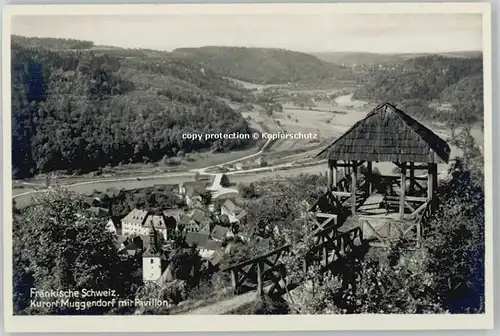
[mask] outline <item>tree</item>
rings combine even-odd
[[[14,268],[15,288],[21,292],[16,293],[17,298],[27,295],[20,281],[24,278],[33,278],[33,288],[39,290],[71,290],[80,292],[85,289],[101,290],[114,289],[119,299],[132,296],[128,273],[123,273],[113,235],[106,230],[106,221],[94,217],[87,211],[83,198],[61,187],[56,187],[35,198],[33,206],[27,208],[18,216],[14,230],[14,256],[22,263]],[[80,310],[75,307],[50,307],[34,308],[18,304],[16,313],[77,314],[101,314],[109,311],[110,307],[96,307]],[[95,298],[87,298],[83,300],[95,300]],[[120,282],[115,281],[119,278]]]
[[[437,291],[442,298],[444,307],[454,313],[479,312],[484,312],[484,255],[485,251],[484,240],[485,216],[483,182],[479,176],[465,170],[463,165],[457,164],[451,178],[440,186],[438,190],[441,204],[436,214],[429,225],[428,238],[424,241],[431,254],[431,263],[429,267],[436,277],[437,285]]]
[[[246,204],[245,209],[247,213],[246,220],[247,225],[243,228],[249,236],[256,235],[266,238],[274,237],[273,230],[284,231],[292,222],[303,214],[303,206],[311,202],[315,202],[324,192],[323,187],[326,183],[323,177],[311,175],[301,175],[295,178],[288,178],[284,180],[274,180],[264,179],[255,183],[258,194],[263,195],[259,198],[249,200]]]
[[[200,195],[202,199],[203,204],[207,205],[210,204],[210,203],[212,199],[212,193],[209,191],[205,191],[200,194]]]
[[[200,66],[187,60],[165,59],[161,62],[143,57],[129,57],[130,50],[119,51],[117,55],[110,55],[111,51],[98,55],[89,50],[74,53],[43,47],[45,43],[54,44],[44,40],[12,39],[12,155],[14,178],[22,178],[58,170],[76,174],[91,172],[107,166],[114,166],[124,163],[163,161],[164,164],[181,165],[185,153],[212,148],[221,151],[245,147],[250,141],[246,139],[209,139],[205,141],[185,140],[182,135],[186,133],[249,133],[248,124],[244,118],[215,96],[225,96],[242,100],[247,93],[219,75],[207,70],[204,76],[198,72]],[[170,78],[172,82],[160,88],[157,83],[162,82],[161,78]]]
[[[194,247],[188,248],[182,248],[172,251],[170,258],[170,265],[171,269],[174,279],[186,281],[186,285],[190,288],[199,284],[201,277],[200,270],[201,272],[201,258],[198,253],[197,248],[193,246]]]
[[[254,198],[258,196],[254,183],[253,184],[252,182],[247,185],[245,184],[239,184],[238,187],[239,194],[244,198]]]
[[[228,176],[225,174],[223,174],[220,181],[220,185],[223,187],[228,187],[230,186],[230,182]]]

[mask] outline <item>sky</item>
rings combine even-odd
[[[472,50],[482,50],[482,19],[480,14],[330,14],[321,15],[304,14],[260,15],[150,15],[82,16],[45,15],[27,16],[16,16],[12,18],[12,34],[27,36],[73,38],[93,41],[96,45],[107,45],[131,48],[144,48],[160,50],[171,50],[182,47],[219,46],[237,46],[281,48],[306,52],[358,51],[380,53],[446,52]]]

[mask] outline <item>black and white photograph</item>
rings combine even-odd
[[[439,316],[456,326],[492,327],[491,174],[491,123],[490,16],[488,4],[437,4],[433,6],[357,4],[343,8],[324,4],[241,5],[77,6],[11,6],[4,22],[4,114],[4,281],[7,285],[6,319],[23,330],[40,330],[41,325],[28,326],[31,317],[71,316],[91,330],[95,316],[106,316],[108,332],[126,328],[112,316],[130,317],[128,330],[149,330],[140,316],[153,316],[163,322],[156,331],[170,331],[176,316],[220,315],[216,326],[184,325],[187,330],[224,330],[226,319],[233,330],[254,330],[254,316],[291,315],[286,331],[302,318],[331,317],[327,330],[365,328],[362,316],[385,317],[390,330],[392,317],[405,329],[418,328],[416,320],[433,329],[424,318]]]

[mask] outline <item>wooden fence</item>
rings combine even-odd
[[[291,245],[287,245],[273,251],[247,261],[231,266],[223,271],[231,273],[232,286],[235,294],[240,294],[249,290],[256,290],[259,295],[263,293],[265,288],[269,296],[283,295],[291,287],[297,285],[296,283],[288,283],[286,280],[287,273],[286,266],[283,262],[282,258],[290,253]],[[329,268],[333,263],[346,256],[358,246],[363,243],[363,236],[360,228],[355,228],[343,233],[339,233],[336,226],[331,226],[314,233],[312,238],[313,242],[309,252],[302,258],[303,268],[305,272],[314,261],[319,261],[323,268]]]

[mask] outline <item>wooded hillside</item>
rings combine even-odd
[[[340,66],[322,61],[314,56],[304,53],[281,49],[264,48],[228,47],[208,46],[199,48],[183,48],[174,50],[173,54],[194,60],[211,68],[215,71],[228,77],[259,84],[277,84],[303,82],[316,82],[327,79],[347,80],[352,78],[351,70]]]
[[[220,151],[243,147],[246,143],[242,140],[213,140],[205,142],[194,142],[180,138],[183,133],[206,132],[221,133],[248,132],[247,122],[217,97],[223,97],[241,101],[248,95],[245,91],[207,69],[189,61],[164,58],[131,58],[110,56],[102,52],[83,50],[57,50],[31,46],[18,39],[12,39],[12,114],[13,172],[14,178],[22,178],[41,172],[60,170],[79,173],[93,170],[108,165],[155,160],[201,149],[209,149]]]
[[[412,106],[422,107],[428,111],[421,110],[421,114],[425,114],[428,118],[447,118],[447,112],[436,111],[429,107],[429,103],[446,104],[455,109],[459,109],[475,116],[480,120],[483,116],[483,78],[482,57],[468,58],[446,57],[434,55],[410,59],[388,70],[374,71],[363,78],[362,85],[354,94],[355,99],[377,102],[386,101],[393,102],[408,108]]]

